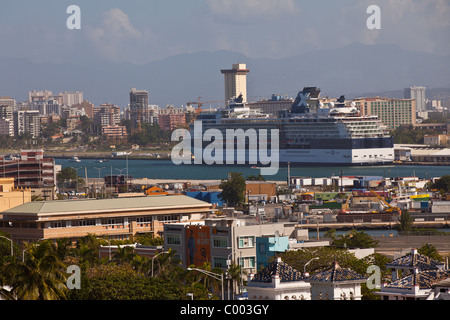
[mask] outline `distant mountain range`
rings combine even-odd
[[[178,106],[201,97],[201,101],[222,101],[224,97],[224,78],[220,71],[238,62],[246,63],[250,71],[248,77],[247,92],[250,101],[269,97],[274,93],[293,97],[305,86],[316,86],[322,89],[322,95],[333,97],[344,94],[347,98],[374,95],[378,92],[390,92],[401,97],[403,88],[415,85],[431,88],[450,88],[450,56],[445,56],[405,50],[395,45],[373,45],[354,44],[338,49],[315,51],[283,59],[249,58],[239,53],[227,51],[203,52],[188,54],[181,54],[143,65],[136,65],[128,63],[115,64],[102,61],[93,61],[88,65],[36,63],[20,58],[0,57],[0,96],[10,96],[19,101],[27,100],[27,92],[33,90],[51,90],[55,93],[62,91],[84,91],[84,98],[97,105],[104,102],[110,102],[125,108],[129,100],[129,92],[132,87],[149,91],[149,103],[163,106],[170,104]]]

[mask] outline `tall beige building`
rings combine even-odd
[[[360,111],[361,115],[378,115],[379,118],[389,130],[394,130],[402,125],[412,125],[416,124],[416,101],[413,99],[394,99],[382,97],[366,97],[354,99],[355,105]]]
[[[250,70],[246,68],[246,64],[241,63],[237,63],[232,65],[232,69],[225,69],[221,70],[221,73],[224,74],[225,86],[225,101],[227,105],[229,100],[242,94],[243,102],[247,102],[247,90],[246,83],[247,85],[246,76]]]

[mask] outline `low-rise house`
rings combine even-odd
[[[382,300],[425,300],[450,299],[448,292],[448,287],[450,276],[450,271],[445,263],[439,261],[418,253],[416,249],[412,249],[411,253],[396,259],[386,265],[387,268],[392,269],[392,282],[382,285],[381,290],[375,294],[382,296]]]
[[[384,284],[379,292],[375,293],[381,296],[383,300],[433,300],[439,297],[433,289],[433,287],[444,280],[448,282],[450,275],[450,270],[426,270],[420,271],[416,268],[413,273],[407,275],[388,284]],[[448,298],[448,283],[447,285],[447,300]]]
[[[439,261],[418,253],[417,249],[412,249],[411,253],[395,259],[386,265],[387,268],[392,270],[392,281],[395,281],[400,278],[409,274],[413,273],[415,269],[420,271],[427,270],[442,270],[445,268],[445,264]]]
[[[315,274],[304,280],[310,283],[311,287],[311,300],[361,300],[362,295],[361,292],[361,283],[366,282],[367,278],[348,268],[343,268],[335,261],[331,266],[331,267],[321,272]]]
[[[283,262],[279,256],[276,260],[270,263],[256,274],[249,274],[248,277],[247,287],[248,297],[249,300],[311,300],[310,284],[306,282],[303,275],[298,271],[289,265]]]

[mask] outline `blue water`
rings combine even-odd
[[[371,229],[367,230],[359,230],[373,237],[394,237],[399,235],[399,231],[392,229],[388,230],[380,229],[375,229],[369,230]],[[348,234],[352,231],[348,230],[336,230],[335,234],[337,238],[338,238],[343,235]],[[315,230],[309,230],[309,238],[312,239],[317,239],[317,231]],[[439,228],[435,231],[450,233],[450,229],[443,228]],[[319,239],[323,238],[325,235],[326,231],[320,231],[319,229]]]
[[[229,172],[241,172],[244,176],[253,175],[257,175],[261,172],[248,166],[239,166],[227,165],[219,166],[197,165],[175,165],[169,160],[128,160],[128,174],[134,178],[165,179],[208,180],[215,180],[226,179]],[[450,173],[450,166],[405,166],[398,165],[394,166],[373,166],[363,167],[359,166],[351,167],[346,166],[338,167],[295,167],[291,166],[290,171],[291,176],[301,176],[317,178],[339,175],[341,170],[344,176],[378,176],[396,178],[394,177],[411,176],[415,175],[420,178],[440,177]],[[123,159],[111,159],[107,162],[99,163],[93,160],[85,159],[78,163],[71,162],[67,159],[55,159],[56,164],[60,164],[63,168],[67,167],[82,168],[77,171],[80,176],[85,177],[85,167],[87,171],[88,178],[98,178],[100,173],[100,177],[111,174],[126,174],[127,160]],[[281,166],[276,175],[265,176],[266,180],[282,181],[286,181],[287,177],[287,166]]]

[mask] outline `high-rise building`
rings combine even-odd
[[[14,123],[12,119],[2,118],[0,118],[0,135],[3,135],[14,136]]]
[[[0,118],[7,119],[13,119],[13,111],[15,110],[16,104],[15,99],[8,97],[2,96],[4,97],[0,97]]]
[[[97,125],[106,126],[114,126],[119,124],[120,122],[120,108],[116,105],[115,105],[108,103],[104,103],[99,106],[95,106],[94,109],[94,121]]]
[[[84,110],[86,116],[90,117],[88,118],[93,118],[94,116],[94,104],[91,103],[85,100],[83,102],[73,105],[72,107],[76,108],[79,110]]]
[[[16,136],[25,134],[26,133],[30,133],[33,138],[37,138],[40,134],[40,115],[38,110],[21,110],[14,112],[14,133]]]
[[[149,118],[147,114],[148,112],[149,96],[147,90],[136,90],[136,88],[132,88],[130,92],[130,108],[129,110],[130,114],[130,118],[134,125],[141,123],[147,122],[144,120]]]
[[[52,95],[52,91],[48,90],[34,90],[28,92],[28,102],[32,103],[31,102],[39,100],[45,100],[49,99]]]
[[[171,131],[186,124],[186,118],[184,113],[173,113],[169,114],[160,114],[158,117],[158,123],[160,127],[163,131]]]
[[[352,100],[360,111],[361,115],[378,115],[378,117],[388,129],[393,130],[402,125],[414,125],[416,122],[416,114],[415,99],[395,99],[380,97],[373,97],[369,98],[359,98]]]
[[[225,86],[225,99],[226,105],[232,99],[242,94],[243,102],[247,102],[247,88],[246,83],[247,85],[246,76],[250,70],[246,68],[246,64],[241,63],[237,63],[232,65],[232,69],[225,69],[221,70],[221,73],[224,74]]]
[[[416,112],[421,112],[426,110],[426,89],[425,87],[417,86],[412,86],[414,87],[406,88],[404,90],[404,98],[407,99],[414,99],[416,102]]]
[[[78,91],[74,91],[76,92],[62,92],[58,95],[62,96],[62,104],[68,106],[72,106],[76,104],[79,104],[83,102],[83,93]]]

